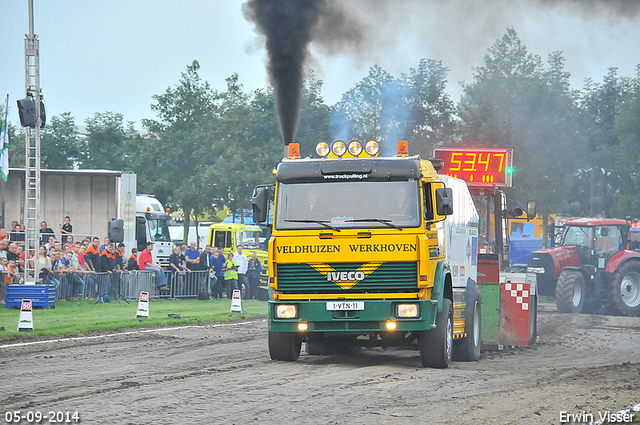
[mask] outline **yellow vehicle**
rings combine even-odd
[[[406,142],[399,142],[397,157],[376,157],[379,149],[377,142],[369,142],[363,147],[357,140],[348,144],[338,140],[331,147],[322,141],[316,150],[321,158],[284,158],[275,171],[275,187],[259,186],[253,191],[254,222],[267,222],[273,192],[273,229],[269,244],[269,350],[272,360],[297,361],[304,341],[309,354],[322,354],[360,346],[395,346],[418,345],[423,366],[446,368],[453,357],[463,360],[478,360],[480,355],[480,300],[477,286],[478,216],[467,186],[462,180],[438,175],[433,163],[408,154]],[[348,149],[354,158],[342,157]],[[337,158],[328,157],[330,150]]]
[[[266,285],[268,275],[267,237],[263,235],[262,228],[257,225],[252,225],[237,223],[214,223],[209,228],[208,245],[217,248],[222,248],[225,256],[236,251],[238,245],[243,246],[243,253],[250,257],[254,250],[263,267],[262,279]],[[243,298],[248,292],[245,286],[246,282],[242,282],[241,294]],[[265,296],[261,298],[266,298],[266,286],[261,285]]]

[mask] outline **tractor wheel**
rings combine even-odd
[[[613,274],[610,280],[608,293],[609,297],[609,303],[613,313],[628,316],[640,316],[640,262],[634,261],[627,261],[618,268]]]
[[[451,300],[444,298],[442,312],[436,314],[436,328],[426,331],[422,331],[418,339],[420,351],[421,362],[424,367],[447,368],[451,362],[453,341],[453,309]]]
[[[475,290],[467,301],[467,305],[465,309],[465,332],[467,336],[460,340],[454,341],[453,354],[453,359],[460,361],[477,361],[480,359],[481,345],[481,309],[480,296],[476,285]]]
[[[574,270],[563,270],[560,275],[556,285],[555,299],[558,312],[563,313],[580,313],[583,308],[585,300],[586,292],[584,277],[581,272]]]
[[[291,332],[273,332],[269,330],[268,335],[269,352],[272,360],[293,361],[297,360],[301,351],[301,338],[298,334]]]

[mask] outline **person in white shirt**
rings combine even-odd
[[[248,291],[248,283],[246,274],[248,267],[248,260],[247,255],[243,253],[243,249],[242,245],[237,245],[237,249],[233,257],[236,262],[237,262],[238,266],[237,275],[238,273],[238,287],[241,291],[243,283]]]

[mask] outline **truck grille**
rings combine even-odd
[[[363,267],[367,271],[366,263],[337,263],[322,265],[294,264],[277,264],[278,290],[287,293],[334,293],[338,292],[353,293],[408,292],[417,291],[417,262],[387,262],[381,264],[372,271],[366,273],[365,277],[356,284],[345,289],[332,281],[328,280],[327,275],[317,270],[329,267],[336,272],[353,272]]]

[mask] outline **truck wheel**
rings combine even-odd
[[[613,274],[609,283],[609,303],[613,313],[628,316],[640,316],[640,263],[636,261],[628,261],[619,267]]]
[[[436,314],[436,328],[421,333],[418,339],[420,351],[421,362],[424,367],[447,368],[451,362],[453,341],[453,309],[451,300],[444,298],[442,312]]]
[[[454,341],[453,352],[453,359],[459,361],[477,361],[480,359],[481,345],[481,307],[480,298],[477,287],[472,295],[467,301],[467,305],[465,309],[465,332],[467,336],[460,340]]]
[[[298,334],[290,332],[274,332],[268,331],[268,340],[270,356],[272,360],[293,361],[297,360],[300,354],[302,341],[300,336]]]
[[[558,312],[563,313],[579,313],[582,311],[584,304],[586,292],[584,277],[581,272],[574,270],[563,270],[560,275],[556,285],[555,299]]]

